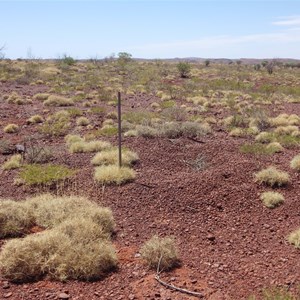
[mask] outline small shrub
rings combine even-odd
[[[17,133],[19,130],[19,126],[16,124],[8,124],[8,125],[3,128],[5,129],[3,129],[5,133],[11,133],[9,134],[13,133]]]
[[[65,136],[65,140],[68,147],[72,144],[78,142],[82,142],[85,140],[78,135],[75,135],[69,134]]]
[[[273,141],[274,139],[274,135],[272,133],[268,132],[263,132],[259,133],[255,138],[255,141],[262,143],[269,143]]]
[[[140,251],[141,255],[147,262],[150,268],[156,269],[163,270],[168,270],[176,266],[179,262],[177,251],[175,245],[175,243],[173,239],[169,237],[161,238],[157,236],[153,236],[152,238],[143,245]]]
[[[75,117],[83,115],[82,109],[81,111],[79,108],[73,107],[72,108],[68,108],[67,110],[68,114],[72,117]]]
[[[70,106],[74,105],[74,101],[71,99],[66,98],[66,97],[54,95],[50,95],[47,100],[46,100],[42,103],[46,106]]]
[[[290,163],[290,167],[298,172],[300,172],[300,154],[297,155],[292,159]]]
[[[300,248],[300,228],[294,231],[289,234],[288,239],[289,243],[293,244],[296,248]]]
[[[79,117],[76,121],[76,125],[81,126],[85,126],[89,125],[90,122],[88,118],[84,117]]]
[[[118,164],[118,149],[110,149],[112,150],[108,150],[97,153],[93,158],[91,162],[94,165],[111,165]],[[123,149],[122,154],[122,164],[128,166],[138,161],[139,157],[136,153],[129,150],[127,150]]]
[[[74,175],[75,171],[68,168],[64,166],[51,164],[45,165],[31,164],[29,164],[24,166],[20,173],[20,177],[26,184],[30,185],[34,185],[49,184],[62,180],[66,179]]]
[[[273,208],[279,205],[284,202],[284,198],[283,195],[277,192],[265,192],[261,194],[260,198],[265,206],[269,208]]]
[[[20,168],[21,167],[22,157],[20,154],[16,154],[18,155],[13,155],[9,160],[2,165],[2,169],[4,170],[8,170]]]
[[[179,73],[181,78],[188,78],[191,70],[191,65],[187,62],[181,62],[177,64],[177,69]]]
[[[95,173],[94,177],[96,181],[104,185],[117,184],[119,185],[133,180],[135,179],[136,175],[135,171],[127,167],[122,166],[124,167],[119,168],[119,166],[115,165],[109,165],[107,166],[100,166],[95,168]]]
[[[255,174],[256,181],[261,184],[266,184],[272,186],[280,186],[284,185],[288,183],[290,179],[288,173],[278,170],[274,167],[272,166]]]

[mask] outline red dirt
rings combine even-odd
[[[300,196],[300,175],[289,169],[289,160],[298,153],[298,149],[287,149],[282,153],[269,156],[243,154],[238,151],[239,146],[247,140],[232,138],[223,131],[215,131],[212,135],[202,138],[203,144],[182,138],[177,140],[160,139],[128,138],[123,141],[125,145],[139,154],[140,162],[134,167],[138,174],[136,181],[122,186],[102,188],[93,182],[93,169],[90,164],[91,154],[68,154],[63,146],[56,155],[56,162],[63,163],[80,170],[74,179],[65,185],[65,192],[70,193],[82,194],[97,202],[111,207],[117,224],[117,232],[114,240],[119,258],[119,268],[102,280],[90,283],[73,281],[62,283],[45,280],[38,282],[19,285],[10,283],[0,278],[0,299],[58,299],[58,295],[62,292],[69,294],[71,299],[167,299],[178,300],[195,298],[165,288],[154,280],[155,272],[148,269],[141,259],[138,251],[142,244],[154,234],[162,236],[171,235],[175,237],[182,264],[180,268],[161,275],[162,279],[177,286],[204,293],[204,299],[214,300],[229,299],[245,299],[252,294],[259,294],[263,287],[279,286],[295,288],[300,279],[299,266],[299,251],[285,241],[288,233],[299,227]],[[259,194],[269,189],[254,183],[253,173],[271,164],[289,172],[292,181],[289,185],[280,189],[286,200],[282,206],[272,210],[264,207],[259,199]],[[36,189],[13,185],[13,180],[18,171],[1,171],[0,197],[20,200],[38,191]],[[16,122],[22,126],[32,110],[42,111],[43,107],[38,104],[21,106],[10,105],[0,102],[1,119],[6,114],[5,123]],[[204,156],[208,166],[202,171],[194,171],[187,162],[195,159],[200,154]],[[0,136],[19,143],[24,136],[35,131],[28,126],[22,128],[20,135],[10,135],[0,132]],[[300,104],[288,104],[286,110],[300,114]],[[42,141],[51,145],[63,144],[62,138]],[[16,88],[3,84],[0,88],[0,93]],[[24,87],[21,92],[25,94],[33,87]],[[0,165],[7,159],[0,154]],[[116,138],[110,140],[116,144]],[[44,90],[43,86],[37,89]]]

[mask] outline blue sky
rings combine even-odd
[[[5,55],[9,58],[56,58],[66,54],[76,58],[101,58],[123,51],[131,53],[133,57],[148,58],[197,57],[210,58],[300,58],[300,0],[254,0],[250,1],[244,0],[235,1],[219,0],[177,0],[128,1],[124,0],[74,1],[69,0],[61,1],[21,1],[6,1],[0,0],[0,46],[5,45]]]

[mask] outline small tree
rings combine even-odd
[[[205,60],[205,65],[207,68],[210,64],[210,60]]]
[[[275,64],[272,60],[272,62],[269,62],[266,66],[266,68],[269,74],[271,75],[273,73]]]
[[[6,46],[2,46],[1,48],[0,46],[0,59],[4,59],[5,55],[3,51],[5,47]]]
[[[189,76],[190,71],[191,69],[191,65],[187,62],[181,62],[177,64],[177,68],[180,74],[180,77],[183,78],[188,78]]]

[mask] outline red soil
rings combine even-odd
[[[122,186],[102,188],[93,182],[93,169],[90,164],[91,154],[68,154],[63,146],[56,155],[56,162],[63,162],[69,166],[80,170],[73,181],[65,185],[65,192],[70,193],[82,194],[97,202],[111,207],[117,224],[117,232],[114,240],[119,258],[119,269],[102,280],[90,283],[73,281],[62,283],[45,280],[38,282],[19,285],[8,283],[0,277],[0,299],[58,299],[59,294],[64,292],[70,295],[70,299],[166,299],[178,300],[196,298],[163,288],[154,278],[155,272],[148,269],[141,259],[138,251],[142,244],[154,234],[162,236],[171,235],[175,237],[182,264],[180,268],[161,275],[162,279],[177,286],[203,293],[205,299],[245,299],[252,294],[258,295],[263,287],[280,286],[295,289],[300,279],[299,251],[286,242],[286,236],[300,225],[299,215],[300,209],[300,175],[289,169],[289,161],[298,153],[297,149],[287,149],[282,153],[269,156],[242,154],[238,149],[245,139],[232,138],[222,130],[215,130],[213,134],[203,138],[201,143],[182,138],[177,140],[160,139],[128,138],[123,141],[125,145],[140,155],[140,162],[134,167],[138,174],[136,181]],[[291,177],[291,183],[280,189],[286,199],[284,205],[272,210],[264,207],[259,199],[259,193],[270,189],[255,183],[253,173],[270,165],[274,165],[283,170],[288,171]],[[15,142],[21,142],[24,135],[33,133],[35,129],[31,126],[24,127],[26,118],[36,112],[41,112],[43,108],[40,104],[16,106],[0,102],[0,111],[2,124],[16,122],[23,127],[19,135],[10,135],[0,132],[1,138],[9,139]],[[36,192],[36,189],[13,185],[14,178],[18,171],[1,171],[0,198],[22,199]],[[201,171],[195,171],[188,163],[201,154],[208,165]],[[23,87],[22,93],[31,95],[44,88]],[[292,109],[287,105],[286,110],[300,114],[300,105],[293,105]],[[62,138],[42,141],[51,145],[62,143]],[[0,88],[1,93],[17,88],[3,84]],[[6,158],[0,154],[0,164],[4,162]],[[116,143],[116,139],[112,137],[111,142]]]

